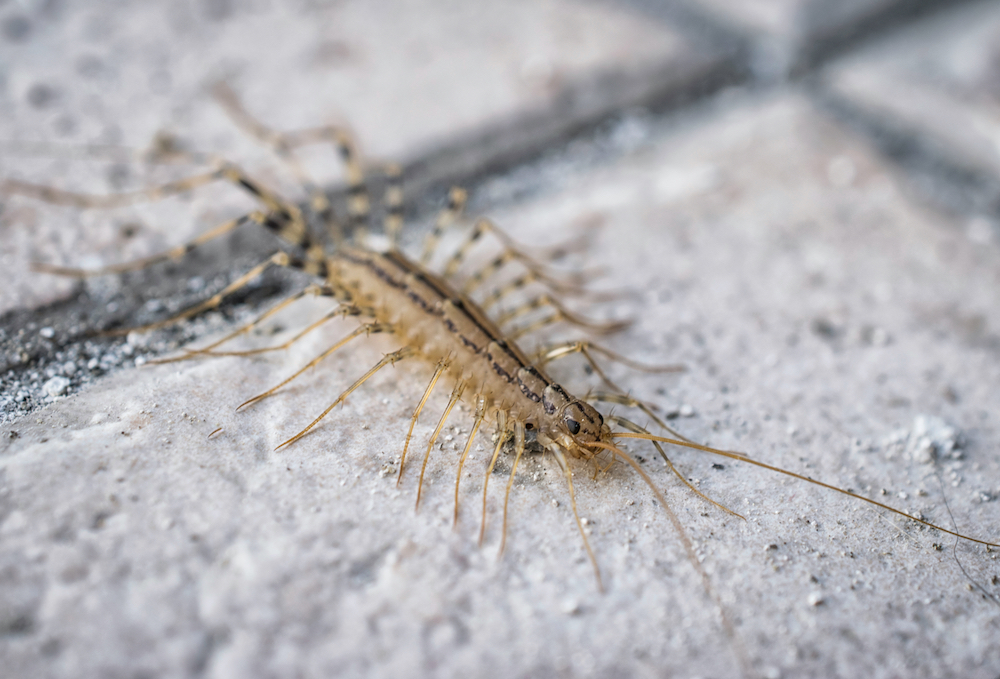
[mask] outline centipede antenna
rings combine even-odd
[[[646,403],[625,394],[599,392],[595,392],[588,395],[587,400],[589,401],[608,402],[635,408],[639,410],[648,417],[658,426],[677,438],[686,441],[692,441],[669,426],[659,417],[654,412]],[[637,433],[651,433],[647,431]]]
[[[953,536],[990,547],[1000,547],[1000,544],[972,537],[943,527],[928,521],[913,516],[903,511],[839,487],[819,481],[798,473],[755,460],[738,453],[717,449],[687,441],[645,434],[617,432],[612,435],[616,438],[627,438],[656,441],[702,451],[753,465],[777,473],[810,483],[873,505],[921,524]]]
[[[672,473],[693,492],[705,501],[734,516],[745,521],[745,517],[707,496],[692,485],[688,480],[675,466],[666,454],[659,442],[655,441],[650,441],[654,446]],[[645,434],[649,434],[648,430],[633,422],[622,417],[608,414],[607,419],[633,432]]]

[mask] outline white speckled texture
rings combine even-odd
[[[488,432],[482,433],[461,483],[461,521],[451,528],[455,459],[472,423],[469,408],[459,409],[432,454],[422,506],[413,511],[419,461],[448,389],[436,392],[417,428],[402,487],[393,480],[409,416],[430,376],[431,366],[403,362],[371,380],[307,438],[274,452],[395,344],[385,335],[356,341],[282,393],[238,414],[234,406],[284,378],[354,327],[339,321],[279,354],[124,368],[65,398],[53,384],[52,404],[0,430],[0,666],[5,677],[665,677],[967,677],[993,679],[999,674],[997,555],[823,489],[724,460],[677,450],[672,457],[701,490],[746,516],[741,522],[691,496],[645,446],[628,445],[665,493],[687,532],[722,610],[707,593],[663,512],[637,477],[620,464],[596,479],[577,467],[578,499],[608,590],[600,594],[571,515],[560,472],[548,455],[527,458],[515,478],[507,551],[497,560],[506,457],[492,479],[485,545],[476,546]],[[665,122],[634,116],[616,129],[634,151],[580,166],[573,149],[479,187],[484,195],[510,196],[510,185],[537,177],[538,193],[490,213],[517,241],[538,246],[600,226],[583,260],[602,271],[594,286],[625,293],[613,302],[573,306],[597,317],[635,318],[632,329],[600,341],[639,361],[687,365],[685,373],[655,376],[609,365],[610,375],[637,396],[664,406],[687,436],[828,481],[986,539],[1000,540],[1000,391],[999,249],[961,217],[941,215],[920,202],[892,164],[810,101],[811,92],[785,87],[727,94]],[[311,124],[342,113],[378,154],[413,154],[437,136],[478,127],[545,99],[546,64],[489,39],[500,20],[528,26],[519,35],[570,73],[669,57],[679,38],[671,27],[591,3],[525,3],[509,14],[488,8],[473,21],[421,3],[403,4],[382,23],[364,3],[300,3],[295,11],[214,1],[150,13],[127,7],[97,15],[69,5],[33,3],[27,39],[8,21],[22,6],[0,2],[1,55],[30,48],[38,53],[3,63],[2,134],[30,140],[56,137],[64,107],[77,111],[65,139],[142,143],[163,127],[248,160],[264,180],[276,180],[259,151],[227,128],[201,88],[221,75],[231,75],[250,107],[277,127]],[[23,266],[26,253],[77,263],[125,259],[173,244],[240,207],[210,192],[123,215],[53,210],[20,199],[3,204],[4,255]],[[426,71],[408,69],[414,42],[382,40],[370,24],[395,35],[440,36],[462,57]],[[7,269],[8,307],[32,307],[66,292],[20,269]],[[328,308],[309,299],[235,347],[282,341]],[[19,176],[56,181],[85,177],[78,163],[16,163]],[[552,370],[575,393],[599,386],[572,357]],[[34,83],[61,84],[54,108],[27,109]],[[103,44],[133,45],[131,51],[88,59]],[[137,218],[147,226],[125,244],[119,228]],[[309,40],[268,40],[309,24]],[[100,174],[90,189],[114,189],[116,178]],[[152,177],[130,169],[125,185],[140,185]],[[401,73],[426,72],[428,83]]]
[[[430,373],[426,366],[401,364],[363,389],[315,433],[281,453],[273,450],[393,344],[384,337],[358,343],[282,395],[236,415],[231,406],[274,382],[347,330],[345,325],[270,360],[223,359],[125,371],[20,423],[2,455],[4,592],[9,632],[2,640],[6,665],[18,676],[328,676],[333,674],[467,676],[731,676],[740,672],[735,650],[743,644],[754,671],[765,676],[992,676],[998,667],[996,605],[972,590],[952,558],[952,540],[799,482],[682,452],[674,456],[700,488],[748,517],[746,523],[725,516],[678,488],[648,452],[631,445],[667,492],[740,639],[731,642],[671,528],[639,480],[620,467],[592,482],[581,468],[576,483],[608,591],[599,595],[554,465],[546,458],[529,460],[515,483],[509,550],[497,561],[499,495],[491,497],[486,546],[476,548],[477,497],[485,453],[477,450],[462,485],[463,511],[457,532],[449,526],[455,455],[451,444],[433,454],[424,505],[414,514],[416,467],[410,466],[400,490],[382,468],[397,461],[407,417]],[[494,216],[525,242],[545,224],[555,238],[583,220],[604,220],[593,261],[608,270],[608,284],[640,292],[613,305],[613,313],[637,317],[635,328],[609,342],[615,349],[647,361],[682,361],[690,369],[679,377],[612,372],[639,396],[695,411],[675,423],[693,437],[855,489],[949,525],[936,472],[961,529],[996,539],[998,470],[996,310],[987,295],[1000,273],[1000,253],[977,247],[945,220],[909,203],[884,163],[797,97],[735,101],[730,112],[683,124],[609,167],[567,178],[565,189]],[[898,443],[921,415],[940,417],[961,433],[963,457],[927,464]],[[973,581],[994,592],[995,554],[963,544],[956,551]],[[561,368],[565,384],[587,388],[576,367]],[[429,435],[434,414],[417,426],[417,442]],[[428,407],[436,415],[444,405],[443,390]],[[315,306],[290,313],[303,319],[320,312]],[[468,411],[452,421],[467,432]]]

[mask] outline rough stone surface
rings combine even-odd
[[[927,0],[839,0],[833,3],[826,0],[752,0],[741,2],[728,2],[724,0],[673,0],[672,4],[706,18],[709,24],[716,24],[746,39],[752,55],[752,66],[759,76],[768,79],[782,79],[790,73],[801,72],[893,20],[945,4]]]
[[[460,484],[461,518],[453,531],[456,460],[473,414],[461,405],[431,452],[420,510],[413,512],[420,460],[451,385],[439,387],[417,426],[402,485],[394,482],[409,417],[432,372],[430,366],[405,361],[375,377],[298,443],[273,450],[323,410],[352,381],[397,345],[383,335],[355,341],[272,399],[235,413],[234,406],[285,378],[354,327],[345,321],[324,326],[287,351],[150,366],[147,362],[191,337],[221,336],[252,316],[281,286],[266,281],[251,290],[245,304],[183,324],[177,331],[65,340],[90,322],[78,308],[31,309],[65,292],[36,286],[22,269],[13,280],[31,290],[13,301],[30,353],[22,372],[2,374],[0,428],[0,664],[6,677],[177,676],[874,676],[993,678],[999,674],[997,552],[953,539],[870,505],[727,459],[670,451],[691,482],[747,521],[703,503],[666,471],[649,446],[627,445],[665,492],[708,578],[709,594],[662,508],[622,464],[594,477],[585,465],[573,469],[581,513],[607,590],[601,594],[577,533],[561,473],[550,455],[531,455],[517,469],[506,551],[498,560],[503,492],[513,459],[504,455],[491,479],[484,547],[476,547],[489,432],[480,433]],[[634,318],[631,329],[599,341],[644,363],[683,363],[677,375],[638,372],[606,364],[610,377],[663,412],[684,435],[833,483],[959,531],[996,541],[1000,524],[1000,250],[965,214],[943,214],[921,201],[904,164],[843,121],[824,89],[786,85],[732,91],[667,118],[624,110],[614,124],[475,185],[473,204],[492,206],[488,213],[533,253],[567,238],[584,246],[558,267],[594,269],[589,282],[612,300],[570,299],[572,308],[593,318]],[[508,14],[487,8],[457,31],[453,12],[412,3],[384,19],[366,4],[185,3],[150,15],[126,5],[0,4],[1,121],[17,139],[143,143],[162,127],[247,161],[247,167],[286,188],[266,156],[224,124],[202,87],[229,75],[254,109],[274,125],[310,124],[341,110],[371,151],[427,160],[430,148],[471,148],[469,138],[505,136],[530,106],[560,118],[559,94],[523,90],[523,51],[485,38],[508,33],[488,22],[517,21],[532,45],[549,45],[574,81],[563,92],[603,92],[601,106],[622,105],[614,87],[584,89],[606,66],[636,82],[655,76],[639,66],[650,53],[667,63],[686,50],[673,27],[604,4],[519,4]],[[3,227],[31,253],[83,264],[120,261],[182,240],[248,203],[229,203],[230,190],[122,213],[52,210],[23,200],[3,201]],[[183,292],[162,293],[144,277],[87,282],[93,301],[135,294],[139,307],[124,319],[146,323],[226,283],[202,268],[240,249],[223,243],[214,255],[197,255],[160,273],[178,279]],[[25,159],[16,175],[102,190],[140,186],[173,170],[131,163]],[[233,343],[234,349],[281,343],[329,308],[320,300],[305,300]],[[384,40],[368,27],[441,39],[426,71],[410,68],[412,42]],[[576,394],[602,387],[576,356],[551,365],[553,374]],[[882,123],[903,136],[924,134],[890,109]],[[977,33],[970,38],[970,63],[981,64],[993,47]],[[315,64],[313,40],[350,25]],[[327,78],[358,96],[349,103],[315,85]],[[575,53],[562,28],[572,26],[592,56]],[[55,111],[71,102],[76,123],[63,129]],[[954,95],[965,116],[982,110],[978,101]],[[493,75],[476,81],[448,76],[466,70]],[[873,72],[882,68],[878,50],[865,54]],[[553,330],[548,340],[579,336],[573,329]],[[499,81],[502,103],[482,94]],[[621,405],[604,410],[647,421]],[[425,89],[404,73],[429,73]]]
[[[998,671],[996,605],[975,586],[996,597],[994,553],[962,543],[956,550],[967,577],[954,562],[952,540],[847,498],[733,463],[680,452],[673,457],[701,490],[747,516],[746,523],[724,515],[677,486],[649,450],[629,445],[668,496],[737,635],[730,639],[669,523],[639,480],[620,465],[595,480],[578,467],[579,501],[608,592],[600,594],[573,523],[558,469],[547,456],[533,457],[517,472],[507,552],[498,560],[500,496],[510,459],[493,479],[485,546],[476,548],[479,492],[489,437],[482,437],[463,479],[461,521],[450,529],[456,455],[470,425],[470,411],[457,413],[431,458],[423,505],[413,513],[418,462],[445,394],[431,397],[401,489],[393,477],[408,416],[429,375],[428,366],[403,364],[366,385],[313,434],[280,453],[273,450],[394,344],[385,337],[358,342],[283,394],[240,414],[232,406],[280,379],[346,331],[341,325],[266,360],[227,359],[156,366],[120,373],[7,429],[3,455],[3,659],[15,676],[99,676],[141,673],[176,676],[615,675],[733,676],[743,647],[753,671],[764,676],[994,676]],[[637,151],[612,165],[583,173],[550,166],[564,187],[494,215],[516,238],[536,246],[600,223],[589,261],[607,271],[603,286],[629,293],[588,313],[637,319],[631,331],[606,343],[644,362],[683,362],[688,371],[669,377],[611,368],[613,378],[682,416],[673,422],[689,436],[825,479],[951,526],[944,499],[963,530],[996,539],[1000,466],[992,452],[997,443],[998,322],[990,291],[1000,279],[1000,252],[979,247],[939,216],[906,202],[885,162],[795,94],[733,100],[696,120],[648,130]],[[920,417],[945,419],[965,440],[962,458],[923,463],[884,441]],[[250,345],[279,341],[324,308],[311,303],[279,320],[285,330],[248,339]],[[570,359],[555,373],[576,391],[595,386]]]
[[[998,198],[996,185],[1000,180],[1000,6],[996,3],[976,3],[960,9],[932,17],[886,40],[876,43],[845,58],[829,69],[822,79],[833,97],[886,134],[893,134],[896,140],[910,138],[920,151],[965,172],[985,177],[993,184],[992,203],[986,209],[996,211]],[[980,228],[984,237],[989,237],[989,229]],[[995,219],[995,215],[983,215],[988,219]]]

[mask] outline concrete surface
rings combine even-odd
[[[965,209],[980,211],[980,223],[996,228],[995,209],[1000,199],[1000,87],[1000,7],[995,3],[973,3],[966,7],[927,19],[888,40],[875,43],[832,66],[822,77],[825,88],[834,103],[872,127],[898,147],[913,146],[906,152],[931,158],[967,184],[979,189],[967,196]],[[988,236],[989,228],[979,227]]]
[[[789,76],[802,75],[832,56],[850,49],[867,36],[942,5],[934,0],[840,0],[834,3],[823,0],[745,0],[741,2],[728,2],[724,0],[667,0],[660,2],[645,0],[628,0],[633,4],[653,13],[666,12],[710,33],[725,34],[742,42],[747,52],[750,65],[758,77],[766,80],[781,81]],[[962,3],[951,2],[952,7]]]
[[[726,461],[678,451],[674,457],[700,489],[748,517],[744,523],[702,503],[670,478],[651,451],[631,444],[685,526],[722,609],[706,593],[671,526],[640,481],[619,465],[594,480],[580,467],[575,484],[608,591],[600,595],[573,521],[558,470],[547,456],[533,456],[517,474],[507,552],[496,559],[504,468],[492,478],[485,546],[477,549],[478,507],[488,436],[483,435],[463,479],[461,521],[451,530],[454,459],[472,421],[468,409],[456,413],[432,457],[423,505],[414,513],[417,468],[410,464],[400,490],[392,481],[409,413],[429,378],[428,366],[402,363],[364,387],[313,434],[284,451],[272,452],[394,344],[381,336],[357,342],[281,395],[238,414],[235,405],[273,384],[349,330],[347,323],[331,327],[274,356],[133,367],[177,340],[135,335],[104,350],[131,367],[101,369],[87,384],[54,370],[53,352],[4,374],[5,397],[34,370],[38,386],[26,403],[52,403],[4,426],[0,454],[0,659],[11,676],[739,676],[994,677],[1000,670],[995,554],[838,495]],[[662,118],[638,113],[477,185],[474,200],[522,242],[540,246],[597,226],[595,241],[576,262],[603,269],[594,287],[627,292],[612,302],[576,305],[594,317],[636,318],[632,329],[601,341],[640,361],[685,363],[682,375],[650,375],[612,366],[612,376],[638,396],[660,403],[686,435],[849,488],[932,520],[994,541],[1000,515],[998,309],[1000,250],[962,215],[942,213],[923,201],[909,174],[804,87],[755,88],[752,84]],[[150,224],[178,224],[168,242],[211,221],[212,196],[149,208]],[[242,346],[279,342],[325,309],[312,300],[289,310]],[[203,343],[254,312],[238,307],[186,326]],[[4,202],[5,234],[15,231],[11,211],[34,210],[54,233],[65,233],[67,215],[11,199]],[[572,358],[553,371],[577,393],[597,385]],[[416,429],[416,459],[446,399],[443,388]],[[599,5],[618,22],[676,35],[671,28]],[[38,299],[23,297],[10,319],[28,318]],[[92,248],[99,258],[119,255],[111,242]],[[167,236],[150,235],[137,252],[167,243]],[[559,12],[594,12],[594,5],[565,5]],[[400,145],[422,158],[419,137]],[[227,150],[248,148],[234,137],[220,140]],[[0,22],[10,43],[10,2]],[[104,299],[92,286],[73,299]],[[136,102],[137,120],[156,113]],[[192,107],[211,106],[192,90]]]

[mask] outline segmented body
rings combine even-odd
[[[404,344],[416,348],[431,362],[446,361],[454,380],[477,385],[476,392],[504,409],[512,420],[524,422],[531,429],[555,414],[558,405],[544,392],[560,392],[566,402],[575,401],[531,362],[515,342],[506,340],[503,333],[471,299],[455,290],[443,279],[433,274],[396,251],[382,253],[354,248],[346,248],[328,258],[330,280],[350,289],[374,308],[378,320],[397,328]]]

